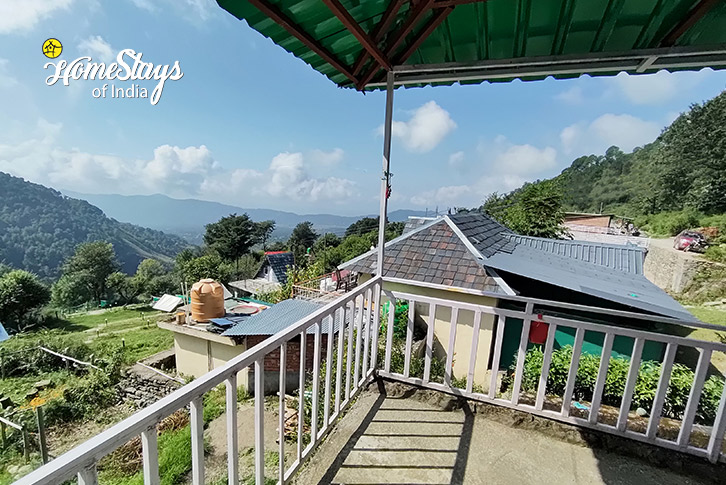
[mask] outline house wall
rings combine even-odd
[[[472,340],[476,337],[474,333],[474,311],[460,310],[458,314],[456,335],[454,344],[453,373],[454,378],[466,378],[469,366]],[[482,314],[478,339],[476,360],[474,376],[474,382],[487,390],[489,381],[488,373],[490,357],[492,350],[492,340],[495,327],[495,316],[487,314]],[[401,292],[492,307],[497,307],[497,299],[458,292],[454,290],[445,290],[421,287],[396,283],[384,283],[384,290]],[[446,307],[437,307],[434,322],[434,334],[440,345],[435,345],[436,356],[445,360],[449,345],[449,339],[451,324],[451,309]],[[420,318],[426,326],[430,323],[429,304],[417,304],[415,310],[416,318]],[[360,284],[370,279],[370,275],[361,275]]]

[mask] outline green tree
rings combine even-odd
[[[352,224],[346,229],[345,236],[357,235],[361,235],[378,229],[379,223],[379,217],[366,217],[359,220]]]
[[[50,290],[40,282],[36,276],[24,270],[13,270],[0,277],[0,320],[10,329],[19,330],[23,324],[30,322],[33,318],[32,311],[41,307],[50,301]]]
[[[153,259],[146,259],[140,263],[135,276],[141,288],[141,294],[149,297],[154,296],[159,296],[165,293],[171,293],[176,291],[176,286],[171,274],[161,262]]]
[[[276,226],[275,221],[271,220],[267,220],[256,223],[257,238],[262,245],[263,252],[264,250],[265,252],[267,243]]]
[[[250,248],[258,241],[259,237],[258,226],[245,214],[240,215],[232,214],[230,216],[224,217],[217,222],[206,225],[206,232],[204,236],[204,242],[211,248],[218,252],[221,257],[225,260],[233,262],[238,266],[238,259],[243,255],[249,252]]]
[[[134,276],[129,276],[120,272],[115,272],[108,277],[107,283],[109,288],[114,291],[119,298],[119,302],[124,305],[131,303],[141,294],[143,288],[139,281],[139,279]]]
[[[563,192],[557,179],[525,184],[521,189],[505,196],[501,196],[495,193],[489,196],[481,208],[481,210],[519,234],[547,238],[559,238],[566,235],[567,231],[564,225],[564,211],[562,207]]]
[[[177,270],[182,281],[191,284],[205,278],[210,278],[222,283],[229,283],[233,274],[233,269],[223,261],[217,253],[211,253],[183,260],[177,264]]]
[[[303,264],[307,253],[307,249],[312,247],[319,235],[314,231],[312,223],[307,221],[298,224],[293,230],[288,243],[294,255],[296,264]]]
[[[118,270],[118,265],[112,244],[101,241],[96,241],[79,245],[74,254],[64,265],[64,275],[71,275],[79,282],[86,286],[92,300],[98,302],[107,297],[107,278]]]
[[[60,277],[58,281],[51,288],[52,296],[51,301],[53,306],[61,308],[70,308],[78,306],[90,301],[92,297],[88,287],[79,275],[72,274],[68,274]]]

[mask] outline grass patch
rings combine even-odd
[[[130,332],[107,335],[103,335],[93,340],[90,345],[93,349],[101,355],[108,355],[120,347],[124,346],[124,362],[128,364],[132,364],[161,351],[171,348],[174,342],[172,333],[166,330],[160,329],[153,324],[148,328],[143,328]]]
[[[696,306],[688,309],[692,314],[702,321],[706,323],[721,325],[725,326],[724,330],[726,331],[726,310],[715,307]]]
[[[186,426],[182,429],[161,434],[158,439],[159,459],[159,472],[162,485],[174,485],[180,483],[185,476],[191,469],[191,436],[190,427]],[[130,477],[119,475],[116,470],[108,469],[100,472],[98,482],[111,485],[143,485],[143,470]]]

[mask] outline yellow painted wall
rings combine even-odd
[[[208,372],[207,341],[203,339],[175,332],[174,337],[177,372],[183,375],[189,376],[198,377]]]
[[[459,310],[454,348],[453,369],[454,378],[466,378],[468,372],[471,352],[471,346],[474,335],[474,311]],[[474,377],[474,383],[483,387],[484,391],[488,390],[490,380],[488,372],[488,368],[492,347],[492,342],[495,323],[494,315],[482,314],[476,358]],[[384,290],[400,292],[447,300],[451,300],[492,307],[496,307],[498,299],[462,293],[455,290],[448,290],[429,288],[388,282],[384,284]],[[437,348],[437,356],[444,359],[449,346],[449,342],[451,315],[451,308],[445,307],[437,307],[435,316],[434,331],[436,338],[441,343],[441,348]],[[417,317],[421,317],[428,326],[429,320],[429,304],[417,304],[415,309]],[[360,282],[370,279],[370,275],[361,275]]]
[[[183,375],[190,376],[197,378],[214,369],[223,365],[234,357],[242,353],[247,347],[243,345],[232,346],[180,333],[174,333],[177,372]],[[247,386],[247,369],[238,374],[238,386]]]

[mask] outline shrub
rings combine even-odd
[[[685,209],[681,211],[665,212],[641,217],[636,220],[636,224],[651,235],[670,236],[674,236],[683,230],[692,228],[699,227],[701,216],[698,212],[692,209]]]
[[[50,401],[45,408],[48,424],[56,424],[82,418],[89,418],[95,416],[99,410],[113,404],[116,397],[116,393],[109,376],[102,371],[92,370],[89,375],[64,390],[62,399]]]
[[[663,408],[663,416],[681,420],[687,404],[694,378],[694,372],[683,364],[674,364]],[[641,364],[632,399],[631,407],[651,410],[661,372],[661,363],[645,360]],[[619,406],[625,391],[625,386],[631,361],[622,357],[611,357],[609,363],[602,400],[605,405]],[[593,395],[600,363],[600,355],[582,354],[577,372],[573,398],[580,400],[590,400]],[[553,395],[562,395],[565,389],[572,353],[572,346],[566,346],[553,352],[547,383],[547,393]],[[699,423],[712,424],[715,418],[724,384],[724,379],[713,375],[705,382],[696,417]],[[537,389],[543,361],[543,353],[540,345],[527,350],[522,379],[522,391],[533,392]],[[517,359],[504,382],[505,387],[511,386]]]
[[[711,246],[707,248],[704,254],[705,257],[713,261],[724,263],[726,263],[726,245],[723,244],[718,246]]]
[[[396,339],[405,339],[407,331],[409,304],[407,300],[396,300],[395,306],[393,338]],[[386,336],[387,334],[388,314],[391,303],[387,302],[384,306],[381,318],[381,328],[380,335]]]

